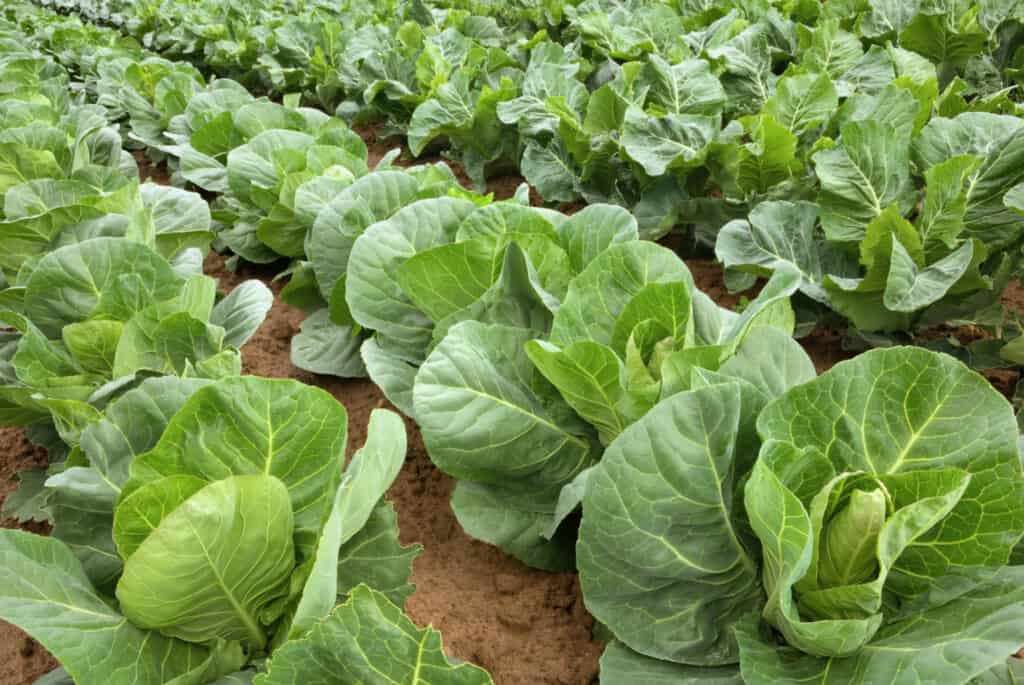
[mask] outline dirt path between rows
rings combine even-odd
[[[461,530],[448,504],[454,481],[434,468],[424,448],[418,427],[406,418],[408,449],[406,464],[388,494],[397,509],[402,544],[420,543],[425,548],[414,564],[413,581],[417,588],[406,608],[417,625],[430,624],[441,631],[449,654],[481,665],[491,671],[496,683],[520,684],[537,683],[585,685],[595,679],[601,647],[589,639],[592,620],[584,611],[577,589],[575,573],[553,574],[530,569],[492,546],[471,539]],[[290,338],[297,333],[304,314],[277,299],[265,323],[243,351],[245,373],[271,377],[294,378],[325,389],[345,405],[349,416],[349,453],[365,443],[369,412],[378,407],[394,408],[370,380],[345,380],[311,374],[293,367],[289,358]],[[222,284],[238,280],[238,275],[222,272],[214,255],[207,260],[207,273],[220,277]]]

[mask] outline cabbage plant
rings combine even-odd
[[[250,262],[267,263],[283,257],[303,257],[305,236],[323,205],[353,181],[367,172],[367,146],[343,121],[312,108],[300,107],[298,95],[285,96],[283,104],[255,97],[236,81],[221,78],[207,83],[191,64],[170,61],[139,50],[98,64],[87,79],[111,119],[124,118],[130,139],[142,144],[151,158],[167,161],[175,184],[191,183],[201,189],[221,195],[215,206],[221,244]]]
[[[105,402],[146,375],[161,374],[214,378],[241,373],[240,347],[255,332],[272,304],[272,293],[259,281],[244,282],[224,298],[218,298],[216,280],[201,274],[201,265],[185,260],[173,265],[145,244],[124,238],[97,237],[57,248],[20,272],[23,284],[11,289],[9,305],[15,308],[0,312],[0,320],[13,331],[5,334],[0,363],[0,420],[6,424],[25,425],[54,418],[65,442],[75,445],[82,426],[93,420]]]
[[[418,308],[404,307],[402,324],[380,329],[363,350],[375,379],[371,344],[403,351],[427,350],[424,362],[406,362],[414,375],[411,404],[433,462],[442,470],[459,479],[451,504],[464,530],[542,569],[573,569],[573,514],[590,470],[617,436],[648,412],[667,389],[678,387],[687,367],[699,362],[716,371],[722,365],[742,366],[758,385],[774,391],[768,367],[779,364],[796,379],[813,378],[813,367],[792,339],[793,313],[787,298],[798,286],[798,275],[780,272],[740,314],[721,308],[696,288],[684,261],[670,250],[638,238],[637,221],[622,208],[595,204],[568,218],[509,204],[494,204],[450,220],[456,240],[431,248],[398,263],[397,293]],[[373,235],[385,235],[385,221],[360,236],[349,263],[350,302],[357,317],[357,254]],[[771,340],[772,352],[759,358],[746,340]],[[399,349],[399,334],[409,345]]]
[[[134,161],[130,155],[122,150],[122,140],[116,128],[109,125],[102,106],[75,103],[72,99],[68,74],[51,59],[39,55],[17,40],[18,34],[0,24],[0,81],[3,85],[4,101],[0,113],[3,128],[0,132],[0,193],[21,182],[43,178],[67,178],[81,170],[134,170]]]
[[[749,402],[750,388],[727,373],[696,371],[689,389],[666,397],[611,444],[586,483],[577,559],[586,605],[617,639],[606,655],[601,682],[626,684],[651,668],[671,682],[819,683],[969,683],[997,668],[1024,643],[1022,569],[1007,565],[1024,531],[1024,482],[1015,421],[1009,403],[982,378],[949,356],[916,348],[892,348],[865,353],[765,403]]]
[[[179,189],[150,183],[141,184],[119,173],[90,168],[77,171],[69,178],[42,178],[20,183],[6,190],[0,224],[0,238],[7,249],[0,258],[0,275],[13,290],[6,290],[2,295],[8,303],[19,297],[37,262],[53,250],[96,237],[126,238],[149,246],[169,261],[195,260],[197,254],[188,250],[207,251],[213,238],[209,206],[199,195]]]
[[[37,261],[53,249],[95,237],[126,237],[153,247],[169,260],[189,248],[207,249],[213,237],[209,208],[200,196],[181,190],[147,183],[139,186],[136,162],[122,146],[123,142],[116,127],[110,125],[104,107],[79,103],[73,94],[68,73],[51,58],[41,56],[22,41],[15,41],[8,25],[0,26],[0,76],[4,96],[0,114],[0,238],[6,248],[0,256],[0,286],[22,286]],[[17,288],[3,292],[4,306],[17,294]]]
[[[372,236],[386,235],[385,241],[405,240],[418,225],[415,207],[423,211],[421,244],[426,245],[427,233],[436,231],[435,208],[445,205],[465,207],[473,204],[448,195],[465,194],[451,169],[443,163],[394,170],[386,158],[371,172],[347,185],[321,204],[307,203],[308,211],[317,210],[303,245],[308,259],[293,270],[292,278],[281,297],[311,312],[292,341],[292,360],[295,365],[313,372],[348,377],[362,377],[368,373],[359,349],[370,333],[380,327],[379,338],[385,339],[390,331],[403,326],[397,318],[390,326],[386,320],[398,311],[393,304],[396,274],[386,268],[408,256],[405,250],[392,255],[393,247],[377,239],[358,242],[364,232],[379,223]],[[390,354],[371,357],[381,362],[372,368],[385,369],[374,374],[374,379],[403,411],[409,410],[408,403],[402,402],[391,378],[403,375],[404,360],[415,361],[423,356],[419,351],[393,361]],[[352,311],[349,301],[349,284],[358,280],[353,296],[361,299]],[[355,254],[359,267],[350,275],[350,255]],[[381,297],[377,289],[386,288],[389,296]],[[379,271],[382,261],[386,269]]]
[[[319,208],[357,177],[366,173],[366,147],[362,140],[341,121],[311,110],[303,116],[311,133],[300,130],[265,130],[227,154],[227,177],[229,193],[224,204],[229,208],[240,206],[240,218],[223,237],[225,243],[248,259],[257,255],[247,253],[243,237],[249,234],[241,228],[254,221],[254,236],[265,251],[271,251],[267,257],[251,261],[270,261],[270,256],[301,257],[304,253],[304,240]]]
[[[0,617],[20,626],[54,653],[70,678],[79,683],[171,683],[254,682],[268,684],[299,682],[375,682],[383,671],[397,682],[417,680],[417,672],[438,683],[490,683],[485,671],[446,659],[436,631],[417,629],[399,608],[413,589],[408,581],[417,548],[400,546],[394,510],[382,497],[405,461],[405,430],[399,416],[379,409],[371,416],[366,443],[345,467],[346,410],[326,392],[294,381],[236,377],[215,382],[167,377],[150,379],[112,404],[103,418],[86,429],[79,458],[46,483],[56,491],[55,534],[51,539],[19,531],[0,532],[3,588],[0,592]]]
[[[1011,247],[1021,240],[1021,182],[1024,178],[1017,161],[1024,152],[1024,132],[1019,117],[982,112],[964,112],[949,118],[935,118],[910,135],[912,110],[901,121],[851,121],[840,126],[838,143],[812,156],[821,186],[814,201],[766,201],[753,208],[748,218],[726,223],[717,239],[716,252],[729,268],[763,275],[783,266],[802,272],[802,293],[838,312],[863,331],[903,331],[971,316],[997,301],[1018,261]],[[882,93],[872,99],[873,109],[900,98]]]

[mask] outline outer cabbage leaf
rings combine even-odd
[[[741,419],[740,384],[726,382],[675,395],[661,402],[613,441],[590,477],[583,503],[583,519],[577,553],[580,579],[588,609],[624,643],[641,654],[694,665],[716,665],[734,662],[739,654],[730,626],[762,602],[756,558],[744,539],[733,491],[742,474],[737,471],[737,462],[751,463],[753,456],[739,453],[737,440]]]
[[[1021,567],[1009,567],[998,571],[980,570],[937,586],[925,606],[884,625],[870,644],[853,656],[829,659],[811,656],[775,644],[760,632],[754,620],[749,619],[738,627],[737,634],[741,647],[741,669],[744,681],[752,685],[769,684],[879,682],[914,685],[932,682],[968,683],[1000,664],[1019,649],[1024,614],[1021,601],[1022,571]]]
[[[316,624],[305,637],[288,642],[274,653],[266,673],[256,676],[255,685],[326,685],[340,682],[371,682],[383,678],[391,682],[422,683],[426,685],[489,685],[492,681],[485,671],[468,663],[451,661],[444,653],[439,633],[430,628],[419,630],[399,609],[380,593],[362,585],[353,590],[346,602],[335,608],[327,618]]]
[[[422,359],[431,338],[432,323],[421,310],[417,308],[401,288],[396,276],[397,267],[417,253],[452,241],[459,224],[477,207],[470,202],[452,198],[440,198],[420,201],[404,207],[387,220],[374,225],[357,238],[350,257],[347,278],[346,298],[355,321],[387,338],[392,348],[411,359]]]
[[[78,681],[101,680],[119,685],[164,683],[179,678],[181,683],[199,684],[240,668],[244,660],[240,650],[213,650],[136,627],[111,607],[91,586],[78,560],[60,541],[19,531],[0,530],[0,574],[4,575],[3,592],[0,601],[0,615],[23,628],[60,659],[67,672]]]
[[[353,457],[335,494],[332,507],[321,532],[311,570],[303,588],[292,622],[290,634],[293,638],[305,632],[317,621],[327,616],[335,604],[338,593],[339,549],[363,528],[377,507],[384,493],[394,480],[405,460],[406,444],[403,421],[397,415],[386,410],[375,410],[370,416],[366,443]]]
[[[601,682],[605,685],[629,685],[637,682],[646,685],[742,685],[743,681],[736,666],[711,667],[689,666],[656,659],[639,654],[618,641],[613,641],[606,648],[600,660],[600,672]]]

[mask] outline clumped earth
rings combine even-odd
[[[420,625],[430,624],[442,631],[448,653],[488,669],[497,685],[589,685],[596,682],[602,645],[590,639],[594,621],[584,608],[575,573],[549,573],[531,569],[493,547],[470,538],[460,528],[448,504],[454,481],[432,466],[415,423],[406,419],[409,450],[405,466],[388,494],[397,509],[402,544],[419,543],[424,548],[414,565],[413,581],[417,589],[406,605],[411,618]],[[273,377],[292,378],[323,388],[345,405],[349,416],[349,454],[363,444],[370,412],[377,407],[391,407],[379,389],[367,379],[346,380],[316,375],[297,369],[290,362],[290,340],[298,331],[305,314],[277,299],[267,319],[243,350],[244,373]],[[13,626],[0,622],[0,685],[26,685],[57,665],[42,646]],[[45,452],[32,446],[19,429],[0,429],[0,502],[15,487],[14,474],[21,470],[46,464]],[[853,354],[842,348],[842,331],[815,331],[802,341],[820,373]],[[698,286],[723,306],[736,307],[741,297],[726,290],[721,267],[710,259],[686,260]],[[283,283],[272,281],[276,266],[229,271],[222,256],[210,255],[205,266],[206,273],[218,278],[225,293],[247,278],[261,278],[278,294]],[[522,180],[518,176],[496,178],[488,187],[498,200],[510,197]],[[397,144],[388,140],[378,140],[371,130],[363,134],[369,145],[371,166]],[[167,183],[166,170],[140,158],[142,177]],[[1010,288],[1003,301],[1010,306],[1024,306],[1024,289]],[[41,534],[47,532],[46,525],[32,524],[26,527]],[[2,520],[3,527],[18,527],[13,520]],[[1012,388],[1013,379],[1000,378]]]
[[[0,620],[0,685],[20,685],[30,683],[56,666],[56,662],[45,649],[16,627]],[[15,474],[22,470],[46,465],[45,451],[32,445],[25,438],[22,430],[14,428],[0,428],[0,503],[16,486]],[[0,527],[26,529],[38,533],[48,533],[48,527],[44,524],[20,524],[11,518],[2,518],[0,522]]]

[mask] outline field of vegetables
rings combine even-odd
[[[1024,0],[5,0],[0,18],[0,685],[778,685],[992,685],[1024,682],[1024,367]]]

